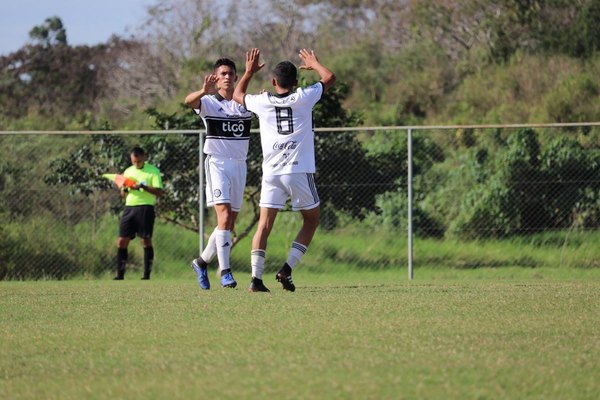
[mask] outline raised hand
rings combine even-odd
[[[265,64],[260,62],[260,51],[258,48],[254,48],[247,52],[246,53],[246,72],[253,74],[263,68]]]
[[[305,70],[313,70],[315,66],[319,64],[319,63],[318,59],[313,50],[309,51],[306,49],[301,49],[299,53],[299,57],[301,58],[304,63],[304,65],[302,65],[298,68]]]
[[[319,62],[319,61],[313,50],[309,51],[305,49],[299,51],[299,56],[305,64],[298,67],[304,70],[313,70],[317,72],[320,76],[320,80],[323,84],[325,90],[327,90],[335,84],[336,78],[333,72]]]
[[[214,94],[218,92],[217,81],[217,77],[214,73],[209,75],[205,76],[202,90],[207,94]]]

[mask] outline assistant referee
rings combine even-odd
[[[138,183],[132,188],[121,188],[121,196],[126,199],[125,208],[119,223],[119,236],[117,242],[117,273],[114,280],[123,280],[128,258],[128,246],[131,239],[135,238],[136,234],[140,237],[144,252],[144,273],[142,279],[146,280],[150,278],[154,256],[154,251],[151,238],[155,219],[155,205],[157,197],[163,196],[163,185],[159,169],[145,161],[146,157],[144,150],[139,147],[134,147],[130,153],[132,166],[126,169],[123,174],[125,177],[132,178]]]

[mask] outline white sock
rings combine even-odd
[[[256,249],[251,251],[251,257],[252,277],[254,277],[262,280],[262,278],[264,267],[266,254],[265,250]]]
[[[204,260],[207,264],[211,262],[214,257],[217,253],[215,234],[217,228],[214,229],[209,238],[205,248],[201,255],[202,260]]]
[[[299,243],[294,241],[292,244],[287,260],[287,264],[292,268],[298,263],[306,252],[307,251],[307,247]]]
[[[229,230],[221,230],[215,229],[215,240],[217,256],[220,270],[222,271],[230,268],[230,264],[231,240],[231,234]]]

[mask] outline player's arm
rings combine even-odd
[[[330,70],[319,62],[319,61],[313,50],[309,51],[305,49],[301,49],[299,53],[300,57],[305,64],[299,67],[301,69],[310,70],[314,70],[319,74],[320,80],[323,84],[325,92],[335,84],[336,78],[335,74]]]
[[[244,74],[238,83],[234,91],[233,98],[236,102],[244,106],[245,106],[244,97],[246,94],[248,86],[254,74],[264,67],[265,64],[260,64],[260,49],[254,48],[247,52],[246,53],[246,69]]]
[[[216,75],[210,74],[211,75],[205,76],[203,86],[200,90],[193,92],[189,93],[186,97],[184,101],[186,105],[191,107],[195,109],[201,109],[201,98],[206,95],[213,94],[217,93],[218,89],[216,85],[217,79]]]

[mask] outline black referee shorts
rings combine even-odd
[[[138,206],[126,206],[120,221],[119,228],[119,237],[128,237],[132,239],[137,235],[142,238],[150,238],[152,237],[155,215],[154,206],[148,205],[142,205]]]

